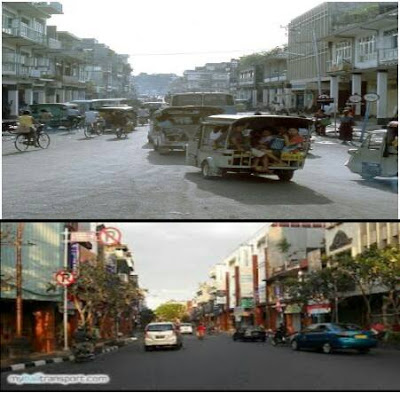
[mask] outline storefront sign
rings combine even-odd
[[[302,309],[300,305],[296,304],[289,304],[285,309],[284,313],[287,314],[296,314],[301,313]]]
[[[71,232],[70,235],[70,242],[73,243],[78,243],[95,242],[97,241],[97,237],[95,232]]]
[[[254,300],[251,298],[245,298],[243,299],[242,297],[241,302],[241,307],[246,308],[252,308],[254,304]]]
[[[311,315],[321,314],[330,313],[331,311],[331,305],[328,303],[324,304],[316,304],[308,305],[307,308],[307,313]]]
[[[79,264],[79,244],[75,243],[74,243],[69,247],[71,247],[70,262],[70,267],[73,274],[76,275],[78,274]]]

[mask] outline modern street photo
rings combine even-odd
[[[363,219],[390,219],[398,216],[398,2],[321,2],[317,0],[283,1],[273,7],[267,2],[249,0],[245,6],[226,0],[205,0],[193,9],[176,0],[150,2],[119,0],[108,2],[85,0],[77,2],[2,2],[2,216],[6,219],[110,219],[198,220]]]
[[[164,222],[19,222],[4,222],[1,229],[1,391],[360,391],[397,391],[400,384],[400,259],[400,222],[198,222],[194,223]]]

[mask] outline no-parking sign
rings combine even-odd
[[[65,270],[61,270],[56,273],[55,278],[58,285],[67,286],[68,286],[72,285],[75,281],[75,275],[71,272]]]
[[[110,227],[106,227],[101,230],[98,235],[98,239],[103,245],[110,246],[116,245],[121,243],[121,240],[122,236],[120,231],[116,228]]]

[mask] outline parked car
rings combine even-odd
[[[244,341],[261,341],[265,342],[266,340],[266,334],[265,330],[260,327],[252,326],[244,326],[246,327],[241,327],[237,329],[233,335],[233,340],[235,341],[239,340]]]
[[[172,322],[161,322],[157,323],[151,323],[146,326],[145,331],[144,343],[144,347],[146,351],[157,348],[162,347],[169,347],[178,349],[182,348],[182,337],[180,332],[176,325]]]
[[[350,324],[323,323],[321,324],[315,324],[311,325],[294,335],[291,344],[293,350],[306,349],[318,349],[328,354],[340,349],[353,349],[357,350],[361,353],[367,353],[372,348],[377,346],[377,340],[373,337],[373,333],[371,331],[367,331],[356,325]]]
[[[188,323],[181,323],[180,326],[180,333],[183,334],[193,334],[193,328],[192,324]]]
[[[368,135],[360,147],[347,150],[351,156],[346,164],[350,171],[361,175],[364,179],[371,180],[376,176],[385,177],[391,177],[398,176],[398,121],[391,121],[385,130],[378,130],[370,131]]]

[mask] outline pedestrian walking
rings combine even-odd
[[[348,144],[348,142],[352,142],[352,136],[353,132],[354,120],[352,116],[350,116],[350,111],[346,109],[346,110],[343,111],[343,115],[340,119],[339,134],[339,139],[342,140],[342,144]]]

